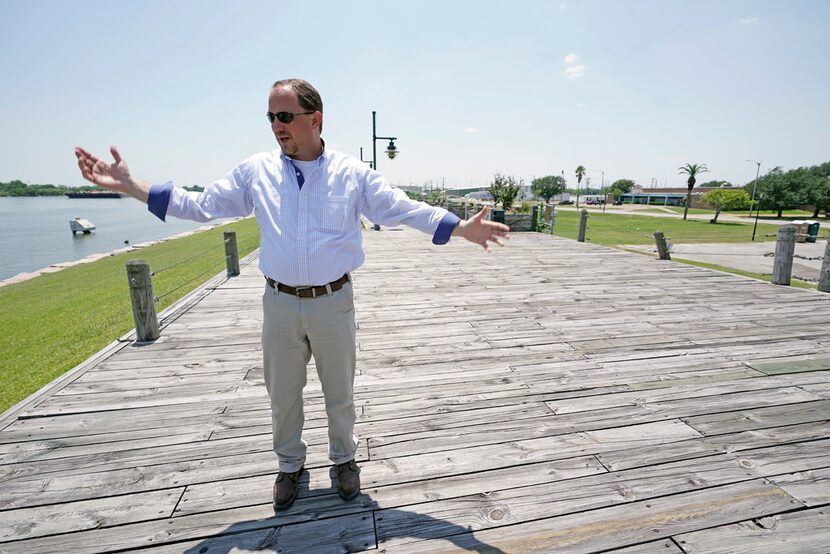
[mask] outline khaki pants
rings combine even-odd
[[[307,364],[313,354],[324,396],[328,421],[329,457],[336,465],[354,459],[358,443],[354,435],[355,411],[353,399],[353,386],[355,370],[355,327],[352,283],[348,282],[339,290],[331,294],[315,298],[301,299],[267,286],[263,298],[263,326],[262,339],[265,383],[271,400],[274,449],[278,457],[280,471],[293,472],[304,465],[307,445],[302,439],[304,419],[302,394],[306,381]]]

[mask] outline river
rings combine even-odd
[[[70,199],[64,196],[47,196],[43,197],[0,197],[0,282],[22,272],[32,272],[56,263],[74,261],[92,254],[106,253],[125,246],[165,238],[206,225],[207,224],[170,218],[162,222],[148,211],[146,205],[134,199],[126,197],[118,199]],[[72,234],[68,223],[77,217],[89,220],[97,227],[91,234]]]

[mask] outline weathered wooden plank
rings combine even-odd
[[[784,373],[791,373],[824,370],[830,370],[830,357],[823,358],[801,359],[793,359],[786,361],[763,363],[749,363],[750,366],[766,374],[772,375]]]
[[[684,421],[705,435],[714,435],[739,431],[764,428],[776,425],[789,425],[808,422],[827,421],[830,417],[830,400],[819,400],[791,405],[770,406],[751,409],[684,417]]]
[[[724,452],[739,452],[751,449],[812,440],[824,439],[829,436],[826,421],[730,433],[711,437],[707,436],[671,443],[657,447],[645,445],[637,448],[624,448],[596,454],[604,465],[613,471],[711,455]]]
[[[633,546],[621,548],[617,548],[604,551],[608,554],[683,554],[684,551],[671,539],[662,540],[638,544]]]
[[[198,483],[273,473],[276,466],[276,458],[274,452],[255,452],[214,458],[126,468],[113,471],[59,474],[55,476],[31,476],[25,480],[7,480],[0,489],[0,509],[10,509],[99,498],[115,495],[149,491]],[[330,465],[326,448],[309,449],[306,466],[310,468]],[[365,446],[361,444],[358,448],[356,459],[362,461],[368,458]]]
[[[142,552],[160,553],[254,551],[294,552],[298,554],[312,552],[357,552],[376,547],[372,514],[356,514],[285,526],[291,519],[275,516],[271,506],[258,506],[241,510],[167,520],[163,526],[158,523],[142,523],[2,544],[5,552],[27,554],[60,552],[87,553],[115,550],[138,549]]]
[[[704,553],[755,554],[761,552],[774,552],[778,554],[801,554],[809,552],[826,552],[830,550],[830,538],[827,531],[830,526],[830,517],[825,509],[812,509],[768,516],[724,526],[681,534],[674,537],[686,553]]]
[[[371,457],[393,457],[409,455],[418,452],[436,452],[448,449],[468,447],[541,437],[550,437],[581,431],[607,430],[619,427],[621,420],[627,424],[655,422],[702,413],[709,413],[724,410],[733,410],[767,404],[785,404],[813,400],[813,395],[796,388],[789,387],[784,389],[776,389],[694,398],[686,398],[596,410],[584,413],[575,413],[499,423],[478,427],[440,429],[396,435],[387,437],[375,436],[369,439]]]
[[[668,537],[717,525],[771,515],[797,507],[797,502],[780,489],[761,480],[757,480],[605,508],[558,517],[456,535],[441,540],[413,542],[386,549],[389,554],[407,552],[424,553],[478,549],[525,553],[563,551],[576,553],[591,552]],[[395,534],[396,539],[408,536],[405,529]],[[493,508],[491,519],[498,508]]]
[[[171,516],[184,490],[184,486],[179,488],[133,494],[99,499],[65,503],[54,506],[5,510],[0,521],[0,552],[5,550],[4,542],[95,529],[148,520],[155,520]]]
[[[148,438],[141,438],[135,434],[129,435],[121,431],[111,438],[116,440],[97,442],[79,441],[75,443],[63,440],[41,441],[0,445],[0,468],[5,465],[10,464],[28,463],[59,458],[68,458],[80,456],[100,455],[127,450],[144,450],[166,445],[182,444],[205,441],[210,437],[211,433],[210,429],[198,430],[191,429],[190,433],[170,432],[176,430],[170,430],[165,434],[159,435],[157,431]]]
[[[770,481],[777,485],[792,496],[808,506],[818,506],[830,503],[830,467],[818,468],[770,477]]]
[[[689,462],[685,461],[615,473],[608,473],[518,488],[506,489],[498,487],[486,493],[407,506],[400,510],[381,510],[376,515],[379,548],[386,548],[426,537],[440,537],[450,535],[455,527],[472,531],[517,524],[669,495],[748,480],[753,476],[732,455],[721,455]]]
[[[383,459],[366,472],[365,486],[372,486],[492,469],[496,469],[518,464],[553,460],[618,449],[623,445],[638,444],[643,446],[670,443],[700,435],[678,421],[665,421],[654,423],[534,439],[512,441],[454,450],[425,453],[419,456],[406,456]]]
[[[364,487],[364,493],[359,499],[363,510],[395,507],[474,494],[480,491],[512,488],[564,480],[607,472],[594,456],[576,456],[564,460],[527,464],[488,471],[436,477],[422,480],[369,487]],[[270,475],[193,485],[188,487],[175,513],[177,517],[219,510],[231,509],[258,503],[268,503],[271,498],[271,485],[275,476]],[[321,513],[344,508],[328,471],[313,470],[309,473],[307,489],[301,484],[297,502],[285,513],[298,517],[305,513],[317,518]],[[364,481],[372,476],[374,461],[362,464]]]

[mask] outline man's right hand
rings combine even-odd
[[[116,147],[114,145],[109,148],[115,163],[108,163],[79,147],[75,147],[75,152],[82,175],[85,179],[95,184],[113,191],[125,193],[134,197],[146,203],[149,193],[150,185],[145,182],[132,178],[126,163],[121,157]]]

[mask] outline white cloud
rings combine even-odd
[[[476,127],[468,127],[464,129],[464,133],[471,134],[475,134],[480,132],[480,129]]]
[[[751,24],[756,23],[760,21],[760,17],[755,16],[757,17],[745,18],[741,19],[740,22],[742,24]]]
[[[568,8],[567,4],[563,3],[560,3],[560,10],[564,11],[568,9]]]
[[[574,80],[579,78],[583,76],[587,67],[583,64],[578,64],[566,68],[565,73],[566,77],[570,80]]]
[[[574,53],[570,53],[562,59],[567,66],[564,72],[565,75],[568,79],[573,80],[583,76],[587,68],[585,64],[580,63],[580,56]]]

